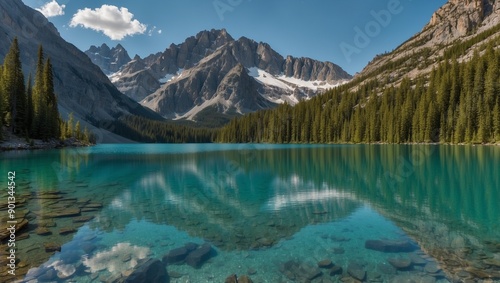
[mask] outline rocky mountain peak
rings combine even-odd
[[[84,53],[92,60],[92,62],[101,68],[105,74],[109,75],[118,71],[122,67],[126,64],[131,61],[131,59],[128,54],[125,48],[120,44],[113,48],[110,48],[107,44],[103,43],[99,48],[93,45]]]
[[[404,75],[413,78],[432,71],[432,66],[441,60],[441,56],[449,46],[465,41],[474,37],[480,33],[490,29],[500,24],[500,1],[494,0],[450,0],[433,14],[429,22],[422,30],[407,41],[391,52],[383,55],[376,56],[373,61],[369,63],[358,76],[368,76],[375,73],[377,77],[390,77],[393,81],[398,82]],[[387,64],[396,61],[405,62],[405,66],[394,68],[388,73],[379,69]],[[471,53],[463,55],[459,60],[469,60],[471,57]],[[471,48],[472,52],[475,48]],[[410,70],[408,66],[412,66]]]
[[[145,109],[135,102],[118,91],[98,66],[92,63],[88,56],[63,39],[52,24],[39,12],[27,6],[20,0],[11,0],[7,1],[0,1],[0,58],[5,56],[13,38],[18,37],[24,73],[34,72],[36,67],[38,46],[42,44],[46,58],[50,58],[53,66],[54,76],[54,86],[60,113],[64,117],[71,113],[85,125],[96,132],[99,141],[106,141],[112,135],[108,132],[95,130],[100,126],[113,130],[109,125],[119,117],[130,114],[157,119],[162,119],[159,115]],[[110,121],[105,125],[99,124],[103,121]]]
[[[449,2],[444,5],[434,13],[428,25],[424,29],[424,30],[428,29],[433,30],[437,41],[448,42],[452,41],[457,38],[468,34],[479,27],[488,16],[495,12],[494,8],[495,4],[495,0],[449,0]]]
[[[189,119],[197,121],[204,120],[207,116],[198,112],[209,112],[218,117],[239,115],[260,109],[266,109],[285,102],[293,104],[303,99],[308,99],[328,88],[347,81],[352,77],[335,64],[328,62],[321,62],[308,58],[295,58],[289,55],[286,60],[268,44],[243,37],[235,41],[225,29],[219,30],[212,29],[200,32],[188,38],[182,44],[172,44],[163,52],[151,55],[141,60],[135,60],[124,66],[112,81],[124,93],[168,119]]]

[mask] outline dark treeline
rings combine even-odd
[[[122,117],[116,122],[112,122],[113,132],[114,132],[124,137],[137,141],[149,143],[212,143],[215,139],[216,129],[202,128],[197,128],[189,126],[180,125],[173,122],[157,121],[131,115]]]
[[[70,121],[66,122],[61,119],[58,110],[57,100],[54,89],[52,64],[49,58],[45,60],[42,46],[39,47],[37,65],[33,84],[30,74],[26,84],[24,75],[22,71],[22,66],[20,58],[20,51],[17,38],[15,38],[4,60],[3,65],[0,65],[0,140],[2,137],[2,132],[4,126],[14,134],[27,139],[40,139],[44,140],[57,139],[64,139],[72,137],[76,137],[83,141],[90,143],[93,138],[87,129],[81,131],[79,121],[75,125],[71,115]]]
[[[430,74],[413,80],[405,78],[396,86],[375,80],[369,81],[363,85],[357,84],[357,90],[353,91],[353,84],[344,85],[293,107],[281,104],[277,109],[257,112],[234,120],[220,130],[216,141],[223,142],[317,143],[373,143],[377,142],[400,143],[417,143],[430,142],[453,143],[488,143],[500,141],[500,50],[494,50],[498,40],[493,40],[474,53],[473,58],[466,63],[459,63],[457,59],[465,51],[458,47],[446,54],[449,59],[436,66]]]

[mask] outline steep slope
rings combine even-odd
[[[218,48],[234,39],[224,30],[212,30],[210,31],[203,31],[194,36],[188,38],[184,43],[176,45],[173,44],[163,52],[150,55],[143,59],[137,56],[130,62],[118,71],[110,76],[112,81],[120,91],[137,101],[142,100],[148,95],[159,89],[161,85],[180,73],[182,70],[190,68],[197,64],[200,60],[214,52]]]
[[[269,142],[332,143],[438,143],[497,144],[500,140],[500,51],[500,2],[491,0],[461,1],[450,0],[434,14],[429,24],[420,32],[392,52],[378,57],[349,83],[293,107],[283,105],[272,111],[254,113],[233,121],[219,132],[218,140],[222,142]],[[248,129],[244,134],[238,133],[238,129]]]
[[[186,119],[194,121],[205,121],[209,115],[216,116],[221,123],[226,122],[233,116],[270,108],[282,103],[295,104],[302,100],[306,100],[330,88],[348,81],[352,77],[335,64],[328,62],[321,62],[308,58],[283,57],[267,44],[249,39],[245,37],[235,40],[224,30],[202,31],[179,45],[171,45],[165,52],[152,55],[142,59],[137,56],[119,71],[111,76],[112,81],[122,91],[168,119]],[[229,81],[225,79],[233,69],[241,65],[246,74],[240,73],[240,78],[253,81],[245,88],[239,87],[235,88],[231,85],[225,86]],[[233,97],[229,102],[228,97]],[[254,101],[253,105],[248,101]],[[242,70],[240,66],[237,70]]]
[[[448,49],[462,42],[466,42],[481,33],[492,29],[500,23],[500,2],[495,0],[450,0],[435,12],[427,25],[418,33],[391,52],[375,57],[356,78],[366,78],[375,77],[379,79],[384,78],[390,78],[390,81],[399,82],[401,78],[405,76],[412,78],[431,72],[434,65],[448,58],[444,58]],[[470,48],[469,52],[460,55],[459,61],[470,59],[475,48]],[[494,34],[498,34],[500,30],[495,30],[484,39],[487,40],[494,38]],[[482,40],[477,40],[476,45],[483,44]]]
[[[144,99],[141,103],[167,118],[174,119],[187,119],[197,121],[206,121],[207,113],[227,115],[226,121],[233,116],[270,108],[281,103],[296,104],[299,100],[309,99],[320,91],[334,86],[334,83],[339,83],[351,77],[340,68],[332,63],[319,62],[308,58],[294,58],[290,56],[286,59],[272,49],[268,44],[256,42],[250,39],[243,37],[235,41],[232,41],[220,47],[214,52],[200,61],[193,67],[173,76],[158,90]],[[236,86],[232,84],[235,74],[240,81]]]
[[[10,0],[8,1],[0,1],[0,34],[2,38],[0,42],[0,58],[4,57],[14,37],[18,38],[20,45],[24,74],[33,73],[35,69],[38,45],[42,44],[47,58],[51,58],[54,71],[54,83],[60,111],[64,115],[74,112],[76,118],[89,123],[97,127],[113,130],[112,122],[119,117],[128,114],[133,114],[156,119],[162,118],[150,110],[145,109],[134,101],[120,93],[101,70],[81,51],[61,38],[56,28],[40,13],[23,4],[21,0]],[[105,138],[106,134],[98,134],[101,141]]]
[[[110,49],[106,44],[102,44],[100,47],[92,46],[85,53],[92,61],[95,64],[101,68],[106,75],[110,75],[118,71],[123,66],[131,61],[128,53],[122,45],[118,44],[117,46]]]

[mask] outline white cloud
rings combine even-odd
[[[148,36],[152,36],[157,27],[155,26],[153,26],[148,32]]]
[[[162,34],[162,30],[160,29],[157,30],[157,26],[154,26],[148,30],[148,36],[153,36],[153,35],[155,32],[155,30],[157,34],[160,35]]]
[[[145,24],[140,23],[137,19],[133,19],[134,15],[130,13],[128,9],[123,7],[119,8],[111,5],[102,5],[101,8],[97,8],[93,10],[89,8],[79,9],[76,14],[74,14],[70,24],[71,27],[75,27],[80,26],[102,32],[113,40],[122,40],[124,37],[136,34],[142,34],[146,31],[147,27]]]
[[[41,7],[36,9],[37,10],[41,12],[46,18],[64,15],[64,10],[66,6],[65,4],[61,5],[55,0],[50,1],[52,2],[48,2]]]

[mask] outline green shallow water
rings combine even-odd
[[[161,258],[171,250],[190,242],[211,244],[217,254],[197,269],[185,264],[166,266],[173,282],[223,282],[229,274],[249,274],[254,282],[302,282],[298,275],[291,276],[291,262],[314,267],[322,260],[329,259],[343,270],[343,274],[330,276],[328,269],[321,269],[323,274],[311,282],[339,282],[349,277],[348,266],[355,264],[368,273],[365,279],[374,282],[405,282],[411,279],[421,282],[450,282],[454,280],[500,280],[500,147],[376,145],[261,145],[189,144],[185,145],[101,145],[90,148],[45,151],[1,153],[0,172],[16,171],[17,193],[22,202],[17,209],[29,222],[17,243],[18,272],[27,280],[35,278],[53,266],[59,273],[58,281],[87,282],[111,281],[131,272],[137,262],[144,258]],[[365,241],[381,239],[410,242],[416,249],[411,252],[386,253],[365,248]],[[424,261],[397,271],[388,263],[389,259],[407,259],[416,257]],[[62,247],[59,252],[46,252],[42,246],[48,242]],[[79,214],[59,218],[55,214],[80,208]],[[61,228],[72,228],[71,232],[60,234]],[[41,233],[42,226],[52,234]],[[4,274],[1,280],[14,280]],[[1,210],[3,223],[7,212]],[[441,271],[431,272],[436,265]]]

